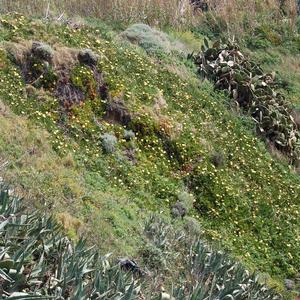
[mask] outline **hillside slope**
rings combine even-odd
[[[142,248],[141,225],[153,213],[160,213],[170,223],[192,222],[200,225],[204,238],[225,249],[249,268],[268,274],[277,280],[295,276],[300,270],[300,223],[299,212],[300,178],[290,165],[271,156],[266,145],[255,135],[255,122],[230,108],[228,96],[215,91],[211,83],[197,79],[194,68],[184,55],[188,48],[179,51],[172,49],[165,52],[164,48],[148,52],[126,41],[122,36],[108,31],[106,27],[65,24],[31,19],[16,14],[2,16],[0,22],[0,103],[0,158],[4,163],[1,172],[6,181],[26,196],[30,208],[54,212],[70,237],[76,240],[82,232],[103,251],[114,251],[116,256],[125,255],[138,256]],[[186,216],[181,220],[182,210]]]

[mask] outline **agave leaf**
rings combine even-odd
[[[128,289],[125,294],[121,299],[122,300],[131,300],[135,298],[133,298],[134,296],[134,292],[135,284],[133,281],[132,283]]]
[[[40,276],[43,270],[44,258],[44,254],[43,252],[40,258],[39,263],[36,265],[35,266],[31,272],[30,277],[32,278],[36,278],[39,274]]]
[[[15,281],[4,271],[5,270],[0,269],[0,277],[6,281],[11,282],[11,283]]]
[[[207,39],[208,38],[204,38],[204,44],[206,48],[209,48],[209,43]]]
[[[7,299],[14,300],[47,300],[54,299],[54,297],[48,296],[36,295],[32,295],[24,293],[16,293],[18,292],[14,293]]]
[[[276,141],[275,139],[275,143],[283,147],[287,146],[286,145],[284,141],[281,141],[277,139]]]

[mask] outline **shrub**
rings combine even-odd
[[[115,135],[107,133],[106,133],[101,136],[102,146],[104,151],[109,154],[112,153],[114,153],[116,151],[117,139]]]
[[[39,42],[35,41],[37,42],[33,42],[31,51],[34,56],[38,59],[49,62],[49,64],[52,60],[54,56],[54,52],[50,45],[49,45],[45,43]]]
[[[186,209],[188,211],[192,209],[193,208],[193,204],[195,200],[194,196],[191,194],[185,191],[184,191],[178,194],[178,201],[182,203]]]
[[[164,33],[152,28],[145,24],[134,24],[123,32],[121,35],[123,37],[130,41],[130,42],[138,45],[148,52],[153,53],[157,53],[158,51],[162,51],[167,53],[170,52],[171,42],[168,36]]]
[[[130,141],[130,140],[134,139],[135,135],[135,133],[131,130],[125,130],[124,133],[124,138],[126,141]]]
[[[179,217],[184,218],[187,212],[187,210],[184,204],[178,201],[173,205],[172,204],[171,210],[171,214],[173,218],[177,218]]]
[[[163,251],[155,246],[155,245],[148,243],[143,246],[144,247],[140,250],[140,254],[143,260],[143,261],[149,268],[154,269],[158,269],[162,271],[166,268],[166,262]]]
[[[223,153],[221,152],[215,152],[211,155],[210,159],[212,163],[215,167],[219,168],[223,166],[224,166],[225,162],[225,158]]]
[[[97,63],[99,59],[99,55],[94,52],[90,49],[84,49],[80,51],[78,55],[78,59],[80,63],[85,64],[89,66],[93,66],[97,65]]]
[[[173,51],[177,51],[185,48],[182,43],[178,42],[172,41],[170,37],[165,33],[155,29],[145,24],[134,24],[124,31],[121,36],[129,41],[134,44],[136,44],[143,48],[147,53],[153,54],[160,55],[164,53],[167,54]]]

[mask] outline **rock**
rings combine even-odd
[[[295,288],[295,281],[289,279],[285,279],[284,282],[285,288],[289,291],[294,290]]]
[[[141,275],[145,274],[145,273],[138,265],[135,261],[127,258],[122,258],[118,260],[118,263],[122,269],[126,271],[130,271],[136,274]]]
[[[164,300],[175,300],[175,298],[174,298],[167,293],[166,292],[162,292],[161,295],[161,299]]]
[[[118,99],[114,99],[107,103],[106,109],[106,113],[104,117],[104,119],[110,122],[114,123],[118,123],[122,125],[127,125],[131,122],[132,118],[132,116],[128,109],[127,109],[125,104],[122,100]]]
[[[135,133],[131,130],[125,130],[124,133],[124,138],[126,141],[130,141],[130,140],[134,139],[135,135]]]
[[[49,63],[52,62],[54,55],[54,51],[51,47],[50,45],[40,42],[36,41],[32,43],[31,53],[36,57],[40,59]]]
[[[80,63],[90,66],[96,66],[98,62],[99,58],[99,55],[95,53],[90,49],[84,49],[80,51],[78,55],[78,59]]]
[[[183,218],[186,215],[187,211],[187,210],[183,203],[182,203],[178,201],[179,202],[177,202],[172,206],[171,207],[171,214],[173,218],[177,218],[179,217]]]
[[[137,162],[136,155],[136,150],[131,148],[132,149],[127,149],[124,151],[124,155],[128,161],[129,161],[134,165],[136,165],[138,161]]]

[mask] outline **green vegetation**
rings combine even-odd
[[[1,258],[0,262],[1,292],[2,299],[102,299],[128,300],[144,298],[147,290],[143,283],[146,274],[134,262],[123,259],[112,266],[109,260],[109,255],[100,256],[93,246],[89,248],[83,240],[78,241],[75,245],[63,234],[61,229],[53,219],[43,215],[38,211],[28,214],[22,213],[23,203],[2,186],[0,192],[0,212],[1,220],[0,224]],[[180,276],[190,279],[174,290],[174,296],[178,299],[208,299],[205,297],[234,297],[234,299],[243,299],[251,297],[251,299],[282,299],[273,291],[268,289],[259,282],[257,276],[249,274],[241,265],[234,262],[225,254],[221,252],[214,252],[200,240],[193,242],[189,240],[186,235],[180,232],[180,240],[176,239],[178,234],[161,220],[156,218],[150,218],[145,227],[145,232],[152,243],[151,250],[147,252],[148,260],[155,247],[166,260],[167,264],[174,263],[174,252],[176,245],[181,253],[180,258],[185,262],[187,267],[181,270]],[[167,295],[171,298],[166,292],[162,291],[156,295],[147,295],[147,299],[161,299]],[[159,257],[151,257],[155,269]]]
[[[133,299],[137,287],[132,279],[122,272],[118,266],[111,267],[106,256],[100,257],[96,249],[87,247],[85,242],[81,240],[75,245],[63,235],[59,227],[53,219],[42,215],[37,211],[30,214],[23,214],[22,202],[17,198],[9,196],[9,192],[2,187],[0,194],[0,201],[1,227],[0,231],[1,249],[1,264],[0,274],[1,280],[1,299],[86,299],[104,299]]]
[[[300,268],[300,209],[299,205],[300,179],[295,166],[288,163],[298,155],[295,143],[290,144],[291,135],[279,140],[277,134],[273,142],[284,144],[286,151],[281,152],[256,134],[257,122],[263,130],[279,128],[277,112],[282,113],[281,121],[290,127],[288,133],[299,131],[299,85],[297,72],[290,72],[289,64],[296,70],[299,66],[293,63],[299,56],[298,28],[290,33],[286,24],[276,24],[275,29],[258,24],[254,31],[246,31],[246,24],[238,40],[244,57],[233,54],[234,63],[225,57],[226,64],[236,77],[246,69],[247,77],[237,81],[251,90],[249,71],[259,76],[255,90],[268,90],[267,97],[282,101],[283,111],[276,103],[272,103],[272,126],[262,126],[264,115],[253,119],[253,110],[247,116],[235,108],[230,97],[234,95],[231,82],[222,88],[230,93],[216,91],[215,86],[221,77],[224,83],[228,78],[220,76],[219,69],[207,80],[199,80],[195,64],[186,58],[187,53],[200,49],[205,36],[223,38],[236,31],[230,22],[223,26],[224,19],[213,19],[210,12],[201,16],[203,24],[213,24],[217,26],[191,26],[182,32],[168,29],[168,34],[143,24],[136,24],[121,32],[93,19],[81,23],[35,19],[18,14],[0,15],[0,175],[19,193],[25,196],[26,206],[52,215],[62,225],[67,236],[81,246],[80,237],[84,234],[88,244],[95,244],[102,253],[113,252],[112,259],[122,256],[137,257],[142,265],[151,270],[149,287],[144,287],[146,295],[162,296],[163,285],[177,299],[201,299],[209,296],[240,299],[281,299],[277,292],[284,294],[283,278],[296,278]],[[261,279],[249,276],[245,268],[262,273],[269,286],[277,289],[276,293],[261,287]],[[221,50],[236,51],[215,46],[215,56],[205,56],[207,63],[219,64]],[[272,86],[261,84],[266,81],[265,73],[272,73],[273,68],[276,72],[276,97]],[[151,219],[143,232],[143,224],[153,213],[159,213],[164,221]],[[230,252],[231,258],[216,251],[219,247]],[[225,274],[234,286],[225,284],[220,291]],[[254,108],[264,103],[265,94],[258,94],[259,102]],[[236,287],[242,282],[248,287],[243,290]],[[278,40],[274,30],[285,34]],[[199,253],[199,262],[194,256],[187,253]],[[183,229],[185,238],[179,238]]]
[[[128,39],[131,43],[139,45],[142,48],[149,54],[160,56],[167,55],[173,52],[174,53],[187,52],[186,46],[182,43],[175,39],[173,39],[165,33],[152,28],[150,26],[143,24],[134,24],[121,33],[121,37]]]
[[[257,124],[258,131],[267,141],[271,143],[278,149],[287,154],[291,162],[297,165],[300,164],[300,137],[296,122],[293,117],[292,109],[282,94],[278,92],[278,83],[276,82],[275,73],[269,74],[265,74],[260,66],[249,60],[240,52],[239,47],[230,41],[228,44],[221,45],[220,42],[216,42],[211,48],[208,44],[206,40],[207,48],[202,53],[194,58],[195,62],[199,67],[199,74],[212,80],[215,84],[215,89],[226,90],[239,108],[241,108],[253,118]]]

